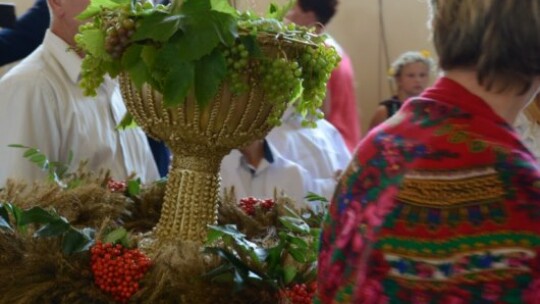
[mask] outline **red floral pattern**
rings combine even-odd
[[[522,242],[525,236],[540,236],[540,174],[531,155],[521,143],[511,127],[484,102],[453,81],[444,78],[419,98],[407,101],[399,113],[401,124],[384,124],[366,137],[357,149],[351,165],[344,173],[331,204],[321,237],[317,303],[448,303],[452,304],[484,302],[495,303],[515,302],[540,303],[540,254],[530,254],[540,248],[540,238],[532,238],[532,242]],[[507,191],[493,210],[480,205],[457,220],[432,222],[437,226],[417,225],[426,215],[410,213],[410,206],[399,200],[402,183],[407,173],[417,171],[458,173],[479,167],[490,168],[495,172]],[[414,242],[424,242],[427,248],[442,242],[453,242],[461,250],[442,253],[427,251],[415,257],[416,263],[399,265],[399,253],[392,251],[393,239]],[[502,238],[499,242],[482,244],[481,250],[472,250],[479,242],[467,240],[469,236],[477,237],[496,235]],[[509,248],[517,252],[515,256],[494,255],[489,246],[495,250]],[[395,222],[394,211],[408,208],[408,217]],[[427,262],[444,256],[453,257],[447,264]],[[427,214],[434,216],[444,211],[434,205]],[[495,220],[477,218],[492,214]],[[508,267],[509,271],[500,271],[495,267]],[[440,281],[440,276],[446,276],[448,281]],[[424,257],[432,259],[421,262]]]

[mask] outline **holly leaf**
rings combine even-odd
[[[289,248],[288,251],[295,261],[302,263],[307,263],[306,250],[292,247],[294,248]]]
[[[10,225],[8,221],[7,221],[2,217],[0,217],[0,229],[9,230],[9,231],[13,231],[13,229]]]
[[[61,235],[69,230],[71,227],[65,218],[59,218],[55,220],[44,226],[34,233],[35,238],[36,237],[44,237],[57,236]]]
[[[154,11],[154,13],[140,20],[140,24],[135,33],[131,38],[131,41],[138,41],[148,39],[163,42],[167,41],[181,28],[181,20],[185,17],[182,15],[171,15],[167,13],[159,11]]]
[[[293,266],[289,265],[285,265],[283,269],[283,273],[284,281],[285,285],[287,285],[293,281],[295,277],[298,272],[296,268]]]
[[[328,202],[328,199],[322,196],[312,192],[308,192],[306,196],[305,197],[306,200],[310,202],[319,201],[324,202]]]
[[[283,216],[279,218],[280,223],[281,223],[290,230],[297,233],[307,234],[310,232],[310,228],[308,224],[303,220],[302,219],[288,216]]]
[[[5,206],[5,204],[1,203],[0,204],[0,220],[3,220],[8,227],[11,228],[10,225],[10,220],[8,211]],[[8,203],[7,205],[9,205]]]
[[[163,101],[166,106],[173,106],[178,105],[183,103],[190,89],[193,87],[195,75],[194,67],[193,63],[189,62],[180,62],[173,65],[165,78],[163,97]]]
[[[290,236],[289,241],[290,243],[300,249],[308,249],[309,247],[308,243],[303,239],[303,238],[292,235],[288,235]]]
[[[127,183],[127,191],[129,195],[133,197],[139,195],[141,191],[141,183],[140,179],[136,179],[132,180],[129,180]]]
[[[117,243],[122,241],[122,239],[127,238],[127,236],[128,234],[126,229],[122,227],[117,229],[116,229],[107,234],[104,239],[104,243]]]
[[[48,211],[40,207],[34,207],[28,210],[22,211],[21,216],[19,220],[19,224],[22,225],[37,223],[41,224],[45,224],[50,223],[60,218],[59,216]]]
[[[20,221],[22,214],[22,209],[14,205],[10,204],[6,204],[4,205],[3,205],[6,211],[13,216],[14,221],[17,228],[21,228],[25,225],[21,225],[20,222]]]
[[[0,203],[0,229],[4,229],[6,230],[13,231],[13,229],[10,224],[10,222],[9,215],[7,210],[4,206],[4,204]]]
[[[227,73],[226,61],[221,52],[215,51],[207,56],[196,62],[195,69],[195,96],[199,105],[206,106],[210,100],[214,98]]]
[[[82,231],[76,229],[71,227],[65,235],[62,242],[62,249],[65,254],[70,254],[85,251],[89,249],[94,243],[93,238],[93,230],[89,228],[86,228]]]

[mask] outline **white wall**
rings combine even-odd
[[[12,1],[1,0],[0,3],[14,3],[16,6],[17,14],[19,15],[28,9],[34,2],[34,0],[10,0]]]
[[[349,54],[353,62],[357,77],[357,93],[361,116],[365,130],[368,122],[378,102],[388,97],[390,92],[387,80],[387,65],[382,46],[379,4],[382,4],[382,9],[388,44],[390,62],[401,53],[408,50],[432,49],[428,40],[429,34],[426,26],[427,20],[427,0],[341,0],[338,13],[329,27],[329,31]],[[271,0],[235,0],[241,8],[249,7],[257,11],[263,11]],[[9,2],[16,3],[18,14],[22,12],[33,4],[34,0],[16,0],[8,1],[0,0],[0,2]],[[287,0],[273,0],[278,3],[285,3]]]

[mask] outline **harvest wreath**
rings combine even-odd
[[[211,226],[205,243],[177,240],[162,244],[158,251],[149,253],[138,247],[159,219],[165,188],[162,181],[144,187],[136,180],[112,181],[107,173],[95,174],[81,169],[74,173],[58,176],[53,180],[32,185],[11,181],[0,192],[0,289],[3,303],[310,303],[315,288],[316,263],[319,227],[323,215],[306,210],[293,210],[291,201],[285,197],[263,199],[245,198],[237,202],[232,191],[226,192],[219,208],[219,223]],[[27,153],[28,157],[39,154],[34,148]],[[310,200],[325,200],[312,194]]]

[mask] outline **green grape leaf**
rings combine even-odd
[[[140,60],[141,55],[143,47],[143,45],[133,44],[125,51],[122,57],[122,65],[128,72],[131,79],[137,88],[141,89],[143,84],[146,82],[149,77],[149,73],[146,65],[143,60]]]
[[[120,61],[105,61],[105,60],[101,63],[104,68],[111,78],[116,78],[119,74],[122,68],[121,63]]]
[[[177,32],[168,42],[158,49],[153,62],[153,68],[161,71],[170,69],[171,64],[175,64],[171,61],[171,57],[176,59],[179,58],[180,49],[183,47],[181,43],[180,38],[184,34],[181,32]]]
[[[226,77],[227,73],[226,61],[221,52],[216,51],[202,58],[195,64],[195,94],[198,104],[204,106],[208,104],[212,98],[214,98],[224,78]]]
[[[109,56],[106,52],[104,47],[105,43],[105,35],[102,30],[95,28],[97,29],[88,29],[83,31],[79,34],[81,38],[78,41],[79,46],[83,48],[86,52],[92,55],[97,58],[103,58]]]
[[[124,116],[119,124],[116,128],[118,130],[125,130],[137,127],[137,123],[134,120],[132,116],[128,111]]]
[[[190,61],[197,60],[213,51],[215,47],[219,44],[220,38],[212,24],[205,23],[199,26],[189,25],[183,34],[177,36],[178,41],[182,47],[178,51],[177,58],[182,61]]]
[[[240,36],[240,39],[242,43],[246,48],[251,56],[257,58],[262,58],[263,56],[262,52],[257,41],[256,37],[249,35],[247,36]]]
[[[129,3],[129,0],[91,0],[90,4],[87,7],[84,11],[77,16],[77,19],[82,20],[86,20],[93,17],[99,13],[102,9],[103,8],[113,9]]]
[[[221,42],[225,45],[232,46],[238,35],[237,23],[233,17],[227,14],[216,12],[217,13],[212,13],[209,17],[213,20],[215,29]]]
[[[141,53],[141,57],[145,63],[148,67],[153,67],[158,53],[157,49],[154,46],[150,45],[144,45]]]
[[[192,15],[198,15],[202,14],[207,13],[212,9],[212,0],[184,0],[182,4],[181,10],[187,14]]]
[[[182,15],[170,15],[167,13],[158,11],[154,11],[151,15],[141,19],[140,24],[135,33],[131,38],[131,41],[138,41],[142,40],[149,39],[162,42],[166,42],[170,38],[178,31],[181,25],[181,20],[185,17]]]
[[[270,19],[275,19],[279,21],[282,21],[290,10],[292,9],[296,2],[291,0],[289,0],[287,3],[281,6],[272,2],[270,6],[266,17]]]
[[[163,96],[163,100],[166,106],[173,106],[178,105],[183,103],[189,91],[193,86],[195,73],[193,63],[189,62],[180,62],[171,67],[171,69],[167,75],[165,79]]]
[[[237,10],[233,7],[232,7],[228,1],[218,0],[210,0],[210,5],[212,10],[215,11],[227,14],[234,16],[237,16],[238,14]]]

